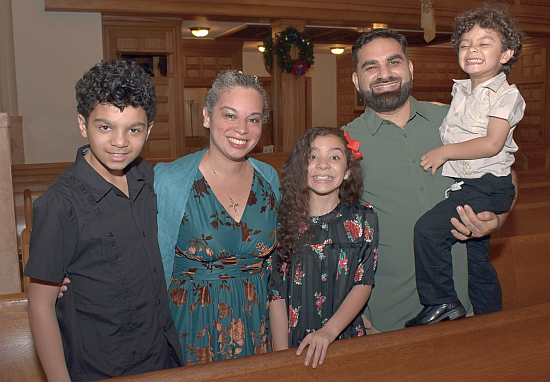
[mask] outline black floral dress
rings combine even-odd
[[[234,221],[219,202],[205,180],[202,174],[198,171],[188,200],[177,243],[173,274],[169,287],[169,305],[180,340],[185,365],[196,364],[267,352],[271,341],[268,336],[267,287],[266,261],[276,243],[277,208],[275,195],[269,183],[255,171],[248,201],[240,222]]]
[[[314,233],[313,244],[300,244],[298,248],[298,256],[292,256],[290,264],[283,264],[282,273],[278,271],[278,261],[273,254],[272,274],[270,280],[270,300],[285,299],[288,310],[289,326],[289,347],[297,347],[307,334],[323,327],[338,309],[348,294],[355,285],[373,285],[377,259],[378,241],[378,220],[375,211],[370,204],[347,206],[340,203],[334,210],[323,216],[312,218]],[[366,333],[360,313],[341,334],[338,339],[361,336]]]

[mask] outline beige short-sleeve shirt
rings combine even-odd
[[[440,127],[441,140],[445,144],[459,143],[487,135],[487,129],[490,117],[495,117],[507,120],[510,126],[510,130],[502,150],[493,157],[470,160],[459,160],[447,161],[443,166],[443,175],[455,178],[479,178],[488,173],[498,176],[507,176],[510,172],[510,168],[514,161],[513,153],[517,151],[518,147],[512,137],[514,129],[523,117],[525,108],[525,102],[516,86],[508,84],[505,73],[501,73],[491,79],[479,85],[471,91],[471,80],[455,80],[452,91],[453,99],[449,111]]]

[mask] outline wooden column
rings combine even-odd
[[[19,270],[19,263],[16,231],[12,180],[11,169],[11,152],[9,130],[9,116],[5,113],[0,113],[0,199],[3,203],[0,203],[0,294],[15,293],[21,291],[21,286]]]
[[[290,152],[298,138],[306,129],[306,87],[304,75],[297,77],[289,73],[284,73],[278,65],[276,55],[274,55],[273,64],[273,85],[274,89],[272,102],[274,134],[274,151],[279,152]],[[301,32],[305,30],[305,21],[297,20],[281,19],[271,23],[273,38],[276,38],[276,34],[291,26]],[[291,50],[291,57],[296,58],[298,57],[297,47],[293,46]]]

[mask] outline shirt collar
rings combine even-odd
[[[78,149],[75,161],[75,168],[77,176],[81,179],[94,198],[96,202],[99,202],[108,192],[112,190],[118,194],[121,194],[121,191],[117,189],[114,185],[105,180],[86,160],[84,156],[89,149],[89,145],[84,145]],[[126,169],[126,171],[129,193],[134,200],[140,192],[145,183],[146,179],[143,173],[137,169],[137,165],[142,158],[137,157]]]
[[[478,85],[475,89],[487,88],[494,92],[497,92],[499,88],[506,80],[506,75],[502,72],[496,76]],[[466,92],[470,93],[472,92],[471,87],[471,79],[465,79],[463,80],[453,80],[456,84],[462,87]]]
[[[366,124],[372,135],[375,135],[379,130],[382,125],[387,121],[378,116],[373,110],[367,107],[363,115]],[[408,122],[412,120],[417,115],[422,118],[429,122],[430,118],[430,114],[424,106],[414,98],[415,97],[410,96],[410,113],[409,117]]]

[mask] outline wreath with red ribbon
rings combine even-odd
[[[274,43],[269,35],[264,41],[264,45],[266,49],[263,54],[266,68],[271,74],[273,64],[272,60],[273,54],[273,49],[275,49],[275,53],[277,57],[277,63],[284,72],[290,73],[299,77],[307,72],[314,62],[314,58],[313,49],[314,45],[309,35],[304,32],[300,32],[293,27],[288,28],[276,34]],[[298,52],[298,58],[293,59],[290,53],[292,45],[296,45]]]

